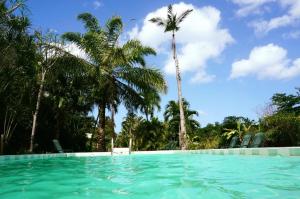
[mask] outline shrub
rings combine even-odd
[[[270,146],[299,146],[300,144],[300,117],[296,116],[295,114],[289,113],[277,113],[277,114],[264,118],[261,123],[262,128],[266,133],[266,137],[267,145]]]

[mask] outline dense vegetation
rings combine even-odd
[[[170,101],[166,107],[160,107],[160,96],[167,91],[167,86],[161,72],[147,64],[145,57],[156,53],[152,48],[143,45],[137,40],[129,40],[120,45],[119,38],[124,28],[120,17],[115,16],[107,20],[106,25],[100,26],[97,19],[89,13],[80,14],[77,19],[84,23],[86,33],[67,32],[61,36],[50,33],[33,31],[26,13],[26,7],[22,1],[18,0],[12,1],[0,0],[0,133],[4,143],[4,154],[11,154],[33,152],[38,153],[54,151],[52,140],[57,138],[64,148],[74,151],[106,151],[110,149],[110,140],[114,137],[117,146],[127,146],[130,137],[133,141],[133,150],[179,149],[179,136],[181,119],[180,114],[180,105],[175,101]],[[271,103],[264,109],[258,122],[242,117],[231,116],[224,118],[222,123],[209,124],[205,127],[201,127],[199,122],[194,118],[199,114],[192,109],[187,101],[182,98],[182,106],[186,131],[186,147],[190,149],[207,148],[220,148],[228,146],[230,139],[233,135],[238,135],[242,138],[245,133],[255,133],[261,131],[265,133],[267,138],[266,146],[291,146],[300,145],[300,89],[296,89],[296,94],[275,94],[271,99]],[[114,129],[115,125],[114,116],[121,104],[125,106],[128,112],[122,123],[121,132],[116,133]],[[75,44],[84,52],[85,58],[74,56],[64,48],[71,42]],[[164,119],[156,118],[154,112],[163,108]],[[91,116],[91,111],[97,109],[99,114],[95,117]]]
[[[184,101],[184,110],[187,127],[188,147],[190,149],[217,148],[224,148],[228,147],[231,137],[237,134],[242,139],[245,134],[249,133],[254,134],[260,132],[265,133],[266,137],[265,146],[300,146],[300,119],[299,115],[300,99],[300,89],[297,89],[296,95],[288,95],[284,93],[279,93],[272,96],[271,103],[261,110],[261,118],[257,122],[241,116],[231,116],[225,117],[222,123],[207,124],[206,126],[201,128],[199,123],[192,117],[197,115],[197,112],[190,109],[188,102]],[[178,149],[178,143],[179,113],[178,104],[171,100],[166,107],[164,114],[165,120],[161,121],[153,117],[148,121],[139,116],[130,113],[124,120],[122,124],[122,130],[118,137],[118,144],[123,145],[127,145],[129,137],[132,137],[135,141],[133,145],[135,149],[144,150],[167,149]]]

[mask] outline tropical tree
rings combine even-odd
[[[300,115],[300,88],[296,88],[297,92],[296,91],[296,95],[292,94],[281,93],[277,93],[272,96],[272,104],[277,108],[277,112],[291,113],[295,113],[296,115]]]
[[[143,121],[144,119],[141,117],[131,112],[129,112],[122,122],[122,128],[121,132],[118,136],[116,141],[116,145],[121,146],[121,147],[128,146],[129,139],[131,138],[133,142],[132,145],[132,149],[134,150],[138,150],[139,136],[138,128]]]
[[[164,137],[165,131],[163,123],[157,118],[153,117],[150,121],[144,120],[141,122],[137,129],[136,144],[139,147],[136,149],[143,150],[157,150],[161,148],[164,144]]]
[[[252,126],[246,127],[244,123],[243,124],[241,120],[238,120],[236,124],[236,128],[234,129],[230,129],[224,128],[225,132],[224,132],[223,136],[225,136],[227,140],[229,140],[234,136],[236,135],[240,137],[239,138],[241,141],[243,136],[251,127]]]
[[[55,122],[54,138],[60,139],[60,133],[63,129],[63,125],[70,119],[70,115],[74,114],[77,118],[77,115],[83,116],[87,115],[93,105],[91,80],[90,79],[89,68],[74,56],[64,55],[63,57],[59,58],[56,62],[54,66],[55,70],[49,71],[49,75],[45,84],[44,92],[49,103],[51,103],[54,114]]]
[[[271,100],[271,104],[274,108],[272,114],[265,115],[264,117],[260,118],[260,126],[262,131],[266,133],[267,146],[300,146],[300,122],[299,124],[300,119],[299,114],[300,116],[300,88],[296,88],[296,94],[277,93],[272,96]]]
[[[207,124],[206,126],[202,128],[198,128],[198,129],[190,141],[189,146],[190,149],[196,149],[217,148],[221,146],[225,146],[224,141],[228,141],[222,136],[222,124],[221,124],[217,122],[213,124]]]
[[[139,108],[142,113],[145,114],[147,122],[148,120],[149,122],[149,115],[151,120],[154,116],[154,112],[156,108],[159,112],[161,108],[160,105],[161,99],[159,93],[157,92],[145,91],[139,94],[143,97],[143,101]]]
[[[1,19],[5,18],[6,17],[10,17],[12,13],[13,13],[18,9],[20,8],[24,8],[24,0],[1,0],[0,3],[0,11],[2,14]]]
[[[4,137],[4,141],[6,145],[9,143],[11,138],[14,137],[13,133],[19,129],[23,129],[23,135],[27,135],[26,132],[28,123],[30,123],[31,107],[31,96],[35,82],[33,77],[35,74],[35,70],[33,66],[36,64],[36,50],[33,37],[27,33],[30,23],[29,19],[24,14],[24,6],[23,1],[17,0],[2,0],[0,3],[0,77],[0,102],[2,106],[0,108],[0,120],[0,130]]]
[[[156,69],[146,67],[145,55],[155,55],[155,51],[151,48],[143,45],[137,40],[130,40],[121,45],[119,39],[123,30],[123,24],[121,18],[116,16],[109,19],[104,27],[100,26],[97,19],[89,13],[83,13],[78,16],[78,19],[84,22],[87,31],[85,34],[70,32],[64,34],[63,38],[74,43],[87,54],[87,62],[91,67],[91,73],[93,74],[94,88],[94,100],[98,107],[99,124],[98,125],[98,144],[97,151],[106,151],[105,140],[105,125],[106,109],[116,112],[119,104],[123,103],[127,109],[137,109],[143,101],[143,97],[139,93],[146,92],[166,92],[166,84],[162,74]]]
[[[52,70],[56,63],[58,59],[62,57],[66,52],[62,47],[63,44],[61,43],[56,35],[50,32],[45,34],[45,35],[40,32],[36,32],[35,35],[36,40],[37,52],[39,56],[39,61],[37,65],[37,71],[39,86],[34,114],[33,115],[32,129],[31,133],[30,142],[29,152],[33,151],[35,132],[36,134],[37,119],[39,112],[42,95],[44,91],[44,87],[46,75]]]
[[[280,112],[271,116],[268,116],[262,119],[260,124],[263,131],[266,135],[267,145],[270,146],[299,146],[300,144],[300,117],[294,113],[286,112]]]
[[[170,100],[166,106],[166,108],[164,114],[164,118],[165,120],[168,124],[168,128],[171,133],[172,133],[180,131],[180,119],[181,121],[180,114],[180,110],[178,102],[171,100],[171,102]],[[187,125],[188,134],[193,134],[200,126],[199,122],[192,117],[197,116],[198,116],[198,112],[194,110],[191,110],[190,107],[189,103],[184,99],[183,100],[183,111],[184,109],[185,122]],[[171,136],[175,138],[175,135]],[[176,140],[180,138],[176,136],[177,138]]]
[[[187,146],[186,139],[186,127],[185,123],[183,106],[182,95],[181,82],[181,78],[178,59],[177,57],[176,48],[175,33],[180,29],[179,25],[188,15],[188,14],[192,12],[192,9],[188,9],[178,16],[177,15],[177,14],[173,12],[173,8],[171,4],[168,7],[167,19],[163,19],[159,17],[156,17],[149,20],[154,23],[155,23],[159,26],[163,27],[165,32],[171,32],[172,34],[172,44],[173,58],[175,62],[176,71],[176,75],[178,91],[178,98],[180,114],[180,125],[179,138],[179,142],[181,149],[185,150]]]
[[[120,133],[117,138],[117,145],[122,146],[128,146],[128,142],[131,137],[132,141],[132,150],[157,150],[162,148],[168,143],[165,143],[165,127],[163,123],[157,119],[159,118],[152,117],[151,120],[146,120],[140,116],[133,113],[129,113],[122,123],[122,129]]]

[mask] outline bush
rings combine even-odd
[[[179,150],[179,145],[178,141],[169,141],[168,143],[164,145],[161,149],[164,150]]]
[[[199,149],[215,149],[219,148],[221,141],[221,137],[217,135],[212,135],[214,136],[204,137],[202,138],[198,141],[193,141],[189,142],[188,149],[192,150]]]
[[[262,129],[266,132],[266,136],[267,146],[299,146],[300,144],[300,118],[295,115],[296,114],[288,113],[277,113],[277,114],[264,118],[261,123],[262,127]]]

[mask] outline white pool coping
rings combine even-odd
[[[212,149],[190,150],[170,150],[148,151],[132,151],[130,155],[144,155],[167,154],[200,154],[223,155],[250,155],[273,156],[287,156],[300,157],[300,147],[266,147],[262,148],[238,148],[216,149]],[[76,152],[74,153],[59,153],[47,154],[13,155],[4,155],[0,156],[0,161],[11,160],[37,159],[45,159],[55,157],[91,157],[108,156],[112,156],[112,152]]]

